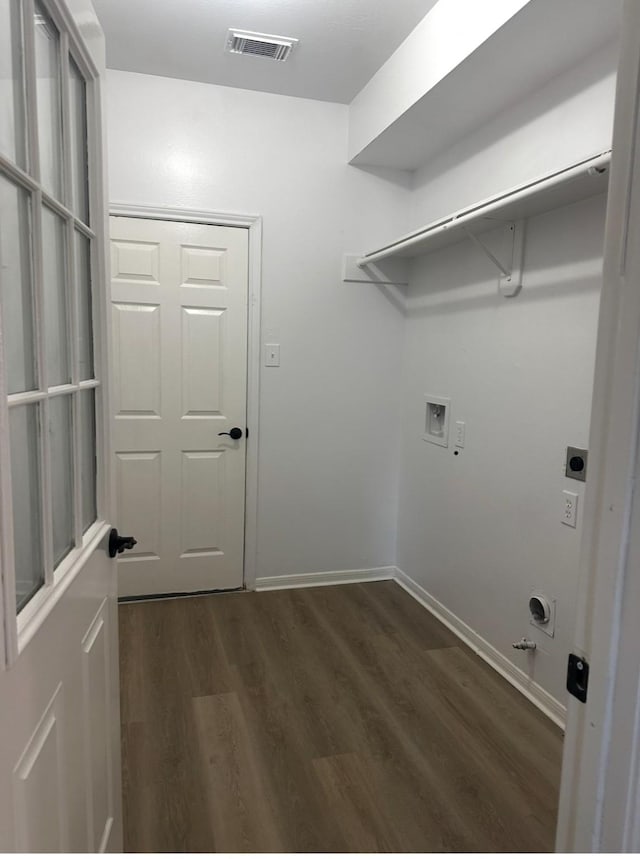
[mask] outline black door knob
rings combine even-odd
[[[231,437],[231,439],[235,440],[239,440],[243,436],[243,432],[241,428],[237,427],[233,427],[229,432],[221,432],[217,434],[220,436],[227,435]]]
[[[133,549],[137,542],[135,538],[130,536],[127,537],[119,535],[117,529],[113,528],[110,532],[109,538],[108,549],[109,556],[113,558],[127,550]]]

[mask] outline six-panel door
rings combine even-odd
[[[118,520],[139,540],[134,550],[120,558],[120,595],[177,593],[241,587],[243,581],[247,344],[248,238],[247,229],[125,217],[111,217],[111,284],[114,373],[114,433]],[[242,428],[243,437],[237,441],[220,434],[234,427]]]

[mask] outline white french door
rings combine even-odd
[[[181,593],[242,587],[245,503],[247,376],[248,230],[243,228],[115,216],[110,219],[114,398],[113,428],[118,516],[139,543],[118,561],[120,596]]]
[[[118,663],[115,565],[105,552],[110,518],[105,260],[105,224],[101,169],[100,74],[64,0],[0,0],[0,550],[3,636],[0,664],[0,851],[102,851],[121,847]]]

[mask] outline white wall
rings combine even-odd
[[[584,484],[564,477],[565,446],[587,447],[600,286],[605,203],[601,195],[528,221],[523,289],[518,296],[507,300],[498,294],[496,270],[471,242],[443,249],[417,263],[413,274],[403,364],[403,448],[399,513],[398,566],[450,610],[558,699],[562,699],[567,656],[572,640],[580,531],[560,523],[564,488],[583,496]],[[451,397],[449,449],[423,442],[425,393]],[[556,635],[552,640],[528,624],[528,596],[535,587],[557,600]],[[535,639],[540,647],[533,659],[510,648],[522,635]],[[455,457],[452,430],[457,419],[466,422],[466,445]],[[499,235],[489,234],[487,242],[499,242]]]
[[[580,532],[560,523],[563,488],[582,494],[584,485],[562,476],[565,446],[587,447],[604,231],[604,199],[598,198],[530,220],[527,229],[524,288],[519,296],[506,300],[497,294],[496,271],[470,241],[441,251],[418,262],[412,277],[404,347],[403,440],[398,539],[398,566],[557,699],[564,700],[564,674],[572,638]],[[617,49],[612,44],[446,151],[414,174],[410,219],[413,228],[611,147]],[[425,392],[452,397],[451,421],[462,420],[467,423],[467,446],[459,456],[421,440]],[[537,586],[557,600],[557,632],[553,640],[528,625],[527,595]],[[535,638],[540,648],[533,658],[512,650],[510,644],[525,635]],[[501,239],[497,234],[487,240],[499,249]]]
[[[406,175],[390,174],[384,178],[346,166],[347,106],[120,72],[108,72],[110,198],[112,202],[261,214],[264,219],[263,274],[263,330],[268,341],[281,343],[281,368],[262,370],[260,440],[258,576],[266,576],[373,567],[395,562],[395,515],[397,496],[398,380],[401,352],[402,318],[378,288],[341,283],[341,258],[345,248],[357,251],[404,229]]]
[[[521,103],[505,111],[434,158],[414,173],[409,216],[411,228],[417,228],[431,221],[509,189],[529,182],[611,148],[618,47],[616,42],[611,42],[592,55],[589,59],[542,87]]]
[[[587,446],[604,210],[602,199],[536,218],[529,224],[524,290],[509,302],[497,295],[495,272],[474,246],[463,244],[422,260],[416,267],[407,318],[376,287],[341,284],[341,253],[369,249],[430,220],[610,147],[616,50],[611,45],[450,148],[413,175],[347,167],[347,107],[121,72],[108,73],[111,201],[259,213],[264,216],[264,338],[282,343],[282,368],[262,370],[259,525],[259,576],[374,567],[395,563],[505,655],[524,668],[550,693],[562,699],[565,656],[571,639],[579,534],[559,522],[562,487],[581,492],[583,487],[562,477],[565,446]],[[460,457],[420,440],[425,391],[452,397],[453,418],[467,421],[468,446]],[[510,648],[511,641],[534,631],[527,622],[527,597],[533,587],[543,587],[559,604],[555,639],[538,636],[540,650],[530,663]]]

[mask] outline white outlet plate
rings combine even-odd
[[[464,448],[465,444],[465,423],[462,421],[456,421],[455,426],[455,446],[458,448]]]
[[[447,448],[448,446],[450,403],[450,399],[445,397],[425,394],[424,398],[425,404],[425,420],[424,431],[422,436],[423,440]],[[438,431],[434,431],[431,418],[431,409],[441,410],[442,419],[439,424]]]
[[[573,528],[577,528],[578,502],[579,497],[576,493],[565,490],[562,495],[561,521],[566,525]]]
[[[265,346],[265,367],[280,367],[280,344],[268,343]]]

